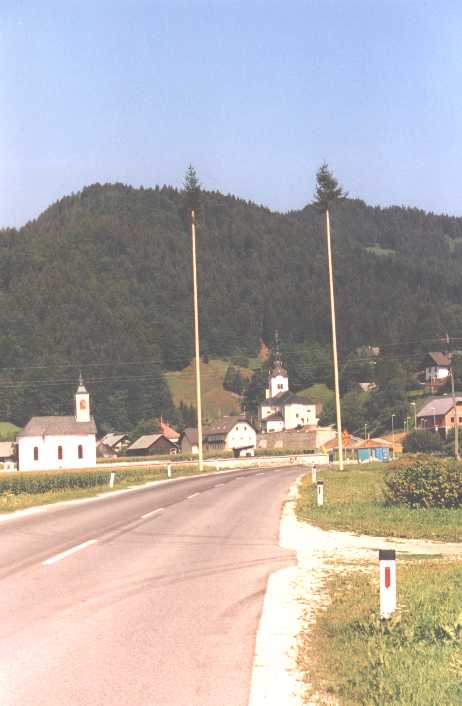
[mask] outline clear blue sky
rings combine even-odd
[[[231,193],[281,211],[303,207],[312,197],[316,169],[325,159],[349,194],[374,205],[403,204],[462,216],[462,3],[458,0],[335,0],[259,2],[251,0],[2,0],[0,7],[0,188],[0,227],[23,225],[59,198],[98,180],[148,186],[164,183],[181,186],[187,164],[192,161],[205,188]]]

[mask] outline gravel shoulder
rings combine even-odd
[[[288,498],[283,509],[280,528],[280,545],[297,553],[297,565],[272,574],[269,579],[257,638],[249,706],[315,706],[326,701],[325,695],[313,695],[308,701],[304,699],[308,687],[297,667],[298,644],[299,636],[308,632],[314,621],[317,609],[329,601],[325,591],[326,580],[334,574],[353,569],[374,571],[377,565],[378,549],[393,549],[404,554],[444,556],[448,558],[462,557],[462,544],[386,537],[374,537],[344,532],[323,530],[307,523],[298,521],[294,511],[301,477],[290,488]]]

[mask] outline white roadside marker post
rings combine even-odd
[[[387,619],[393,614],[396,609],[396,554],[395,550],[379,550],[379,567],[380,589],[380,618]]]
[[[167,477],[170,478],[171,478],[171,464],[168,464],[167,469]]]
[[[317,468],[316,464],[313,463],[311,468],[312,478],[312,482],[313,484],[316,483],[317,479]]]
[[[114,487],[115,476],[115,472],[111,472],[110,477],[109,483],[109,487],[112,488]]]
[[[324,503],[324,485],[323,481],[317,481],[316,488],[317,486],[317,505],[321,507]]]

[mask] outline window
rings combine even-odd
[[[83,447],[82,445],[78,445],[78,458],[81,459],[83,458]]]
[[[454,417],[451,417],[451,422],[454,423],[455,419]]]
[[[58,460],[62,460],[63,458],[63,448],[62,446],[58,446]]]
[[[281,390],[283,389],[283,385],[282,383],[278,383],[277,387],[280,391]]]
[[[85,400],[81,399],[83,400],[80,400],[80,408],[81,410],[85,410],[86,408],[86,404]]]
[[[38,461],[39,459],[39,451],[38,447],[34,447],[33,456],[34,457],[34,461]]]

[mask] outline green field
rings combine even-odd
[[[8,422],[0,422],[0,441],[14,441],[17,433],[20,429],[20,428]]]
[[[300,488],[300,495],[297,505],[298,518],[325,529],[335,529],[376,536],[389,536],[462,542],[462,508],[453,509],[433,508],[413,508],[406,506],[388,505],[383,498],[384,479],[389,467],[387,464],[375,463],[361,465],[347,466],[343,472],[327,467],[321,468],[319,476],[324,482],[325,505],[317,508],[314,489],[310,475],[305,478]]]
[[[200,362],[202,401],[204,419],[209,422],[224,415],[240,414],[240,400],[239,396],[223,388],[223,381],[230,362],[219,359],[212,359],[207,364]],[[177,405],[182,401],[187,404],[191,404],[196,408],[196,392],[195,365],[193,361],[188,367],[178,372],[166,372],[166,377],[174,403]],[[242,377],[250,377],[252,371],[247,368],[240,368]]]

